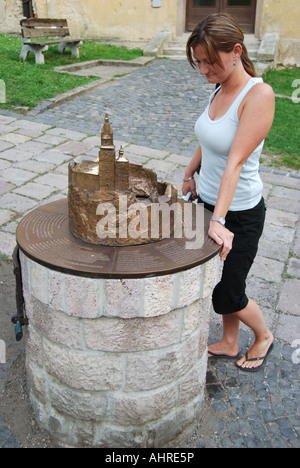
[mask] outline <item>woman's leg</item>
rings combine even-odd
[[[223,315],[223,336],[220,342],[208,346],[208,350],[216,354],[226,355],[234,357],[237,356],[239,349],[238,339],[239,335],[239,330],[240,320],[233,314],[229,314],[227,315]]]
[[[253,300],[249,299],[249,302],[246,308],[240,311],[233,314],[237,319],[241,321],[247,326],[252,329],[255,336],[255,340],[253,345],[248,352],[248,359],[254,358],[261,357],[265,356],[268,350],[274,339],[273,335],[267,327],[262,313],[259,307]],[[245,368],[252,368],[259,367],[263,362],[262,360],[256,361],[246,361],[246,357],[244,356],[236,362],[237,366]]]
[[[265,356],[274,338],[271,332],[267,327],[261,311],[257,304],[251,299],[249,299],[248,305],[242,310],[232,314],[224,315],[223,318],[223,336],[220,342],[213,344],[208,347],[208,351],[211,351],[216,354],[224,354],[230,356],[236,356],[238,352],[238,337],[240,320],[242,322],[252,330],[255,336],[254,344],[248,352],[248,358],[255,358]],[[245,368],[251,368],[258,367],[262,364],[263,360],[255,361],[246,361],[246,357],[244,356],[237,361],[237,366]]]

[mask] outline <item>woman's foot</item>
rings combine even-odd
[[[263,363],[264,363],[264,359],[256,359],[262,357],[266,357],[267,353],[272,350],[270,348],[274,340],[273,334],[270,331],[264,340],[260,341],[256,340],[251,348],[247,353],[247,355],[245,355],[235,363],[240,369],[256,369],[262,367]]]
[[[218,342],[208,346],[208,358],[217,357],[226,357],[233,358],[238,356],[239,351],[238,347],[238,343],[236,344],[230,344],[223,342],[225,341],[221,341],[219,342]]]

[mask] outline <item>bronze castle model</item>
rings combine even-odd
[[[113,133],[107,114],[101,133],[101,145],[98,159],[94,161],[83,160],[80,164],[73,162],[69,164],[69,192],[68,196],[69,218],[69,227],[74,236],[86,242],[98,245],[118,246],[143,244],[159,240],[166,237],[162,228],[162,216],[157,217],[157,209],[161,209],[166,204],[170,205],[177,201],[177,191],[171,184],[158,182],[157,176],[154,172],[139,165],[132,164],[125,158],[123,149],[121,148],[117,158],[113,138]],[[174,228],[172,218],[170,222],[171,233]],[[153,213],[156,213],[154,227]]]

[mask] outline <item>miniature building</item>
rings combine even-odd
[[[109,122],[108,116],[106,115],[104,124],[101,133],[101,146],[99,154],[99,168],[100,186],[100,190],[115,190],[115,172],[116,166],[115,147],[113,143],[113,133],[111,128]]]
[[[124,151],[121,147],[117,158],[113,138],[113,133],[107,114],[101,133],[101,145],[99,153],[99,159],[95,161],[83,161],[79,163],[73,162],[69,164],[69,192],[68,196],[69,218],[69,227],[74,236],[86,242],[98,245],[119,246],[144,244],[162,239],[162,226],[158,227],[159,235],[151,239],[151,205],[156,204],[170,204],[177,201],[177,190],[170,184],[158,182],[156,173],[141,166],[129,163],[124,155]],[[134,219],[136,212],[132,208],[139,206],[143,207],[144,222],[146,209],[147,228],[140,226],[140,232],[133,236],[128,235],[127,228]],[[106,224],[106,230],[100,235],[98,229]],[[127,224],[124,230],[124,223],[125,215]]]

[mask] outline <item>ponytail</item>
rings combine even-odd
[[[242,63],[245,70],[251,77],[258,77],[258,75],[256,71],[253,63],[250,58],[249,58],[247,49],[245,45],[243,43],[242,45],[242,49],[243,47],[241,58]]]

